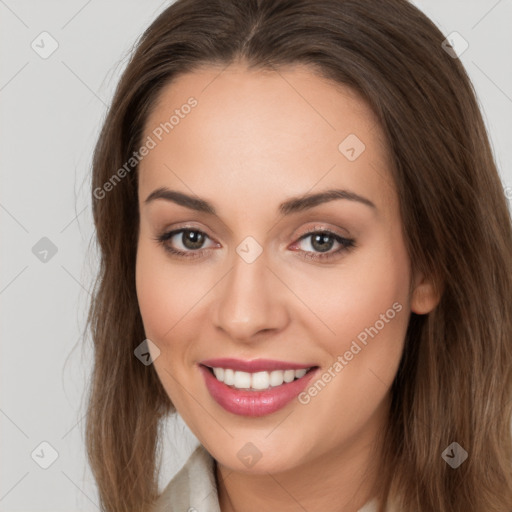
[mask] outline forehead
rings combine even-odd
[[[368,196],[376,203],[393,200],[393,193],[389,171],[389,156],[383,133],[376,117],[364,100],[353,90],[320,77],[305,67],[270,70],[249,70],[240,64],[227,67],[206,67],[180,76],[162,90],[145,125],[144,140],[151,137],[156,144],[139,165],[139,190],[142,201],[155,188],[166,186],[212,199],[221,196],[230,198],[230,205],[247,206],[263,201],[278,204],[286,196],[303,194],[313,189],[344,188]]]

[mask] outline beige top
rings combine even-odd
[[[219,504],[214,471],[214,458],[200,444],[191,455],[186,463],[177,474],[173,477],[156,502],[151,512],[221,512]],[[375,498],[357,512],[377,512],[377,502]],[[394,512],[391,508],[388,512]]]

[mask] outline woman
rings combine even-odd
[[[293,511],[504,511],[512,509],[512,451],[510,427],[512,396],[512,229],[507,203],[472,86],[460,61],[443,44],[445,37],[424,14],[404,0],[214,0],[179,0],[163,12],[144,33],[120,81],[94,154],[92,189],[95,226],[101,251],[101,268],[89,318],[96,350],[87,421],[87,449],[104,510]],[[158,497],[158,472],[163,419],[177,410],[201,443],[186,464]]]

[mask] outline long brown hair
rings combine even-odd
[[[125,166],[141,144],[145,123],[160,91],[178,75],[208,64],[224,66],[239,61],[254,69],[271,69],[298,64],[308,64],[318,75],[357,90],[375,111],[386,135],[393,161],[393,176],[400,201],[404,235],[413,269],[431,277],[442,292],[438,306],[428,315],[411,314],[403,356],[392,389],[392,404],[385,436],[380,497],[383,503],[392,495],[400,510],[448,512],[502,512],[512,510],[512,438],[510,428],[512,407],[512,231],[510,214],[473,87],[460,61],[442,48],[444,34],[419,10],[405,0],[179,0],[163,11],[142,35],[117,88],[94,153],[92,177],[93,216],[102,260],[87,321],[94,344],[94,365],[88,399],[86,441],[89,460],[99,491],[102,509],[111,512],[147,510],[157,497],[163,419],[175,410],[151,365],[144,366],[133,354],[145,337],[135,289],[135,260],[139,227],[137,165]],[[468,452],[468,458],[455,470],[440,455],[454,441]]]

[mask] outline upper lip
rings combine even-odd
[[[217,358],[200,361],[199,364],[213,368],[227,368],[251,373],[261,371],[283,370],[292,369],[296,370],[301,369],[307,369],[316,366],[316,365],[266,359],[254,359],[249,361],[232,358]]]

